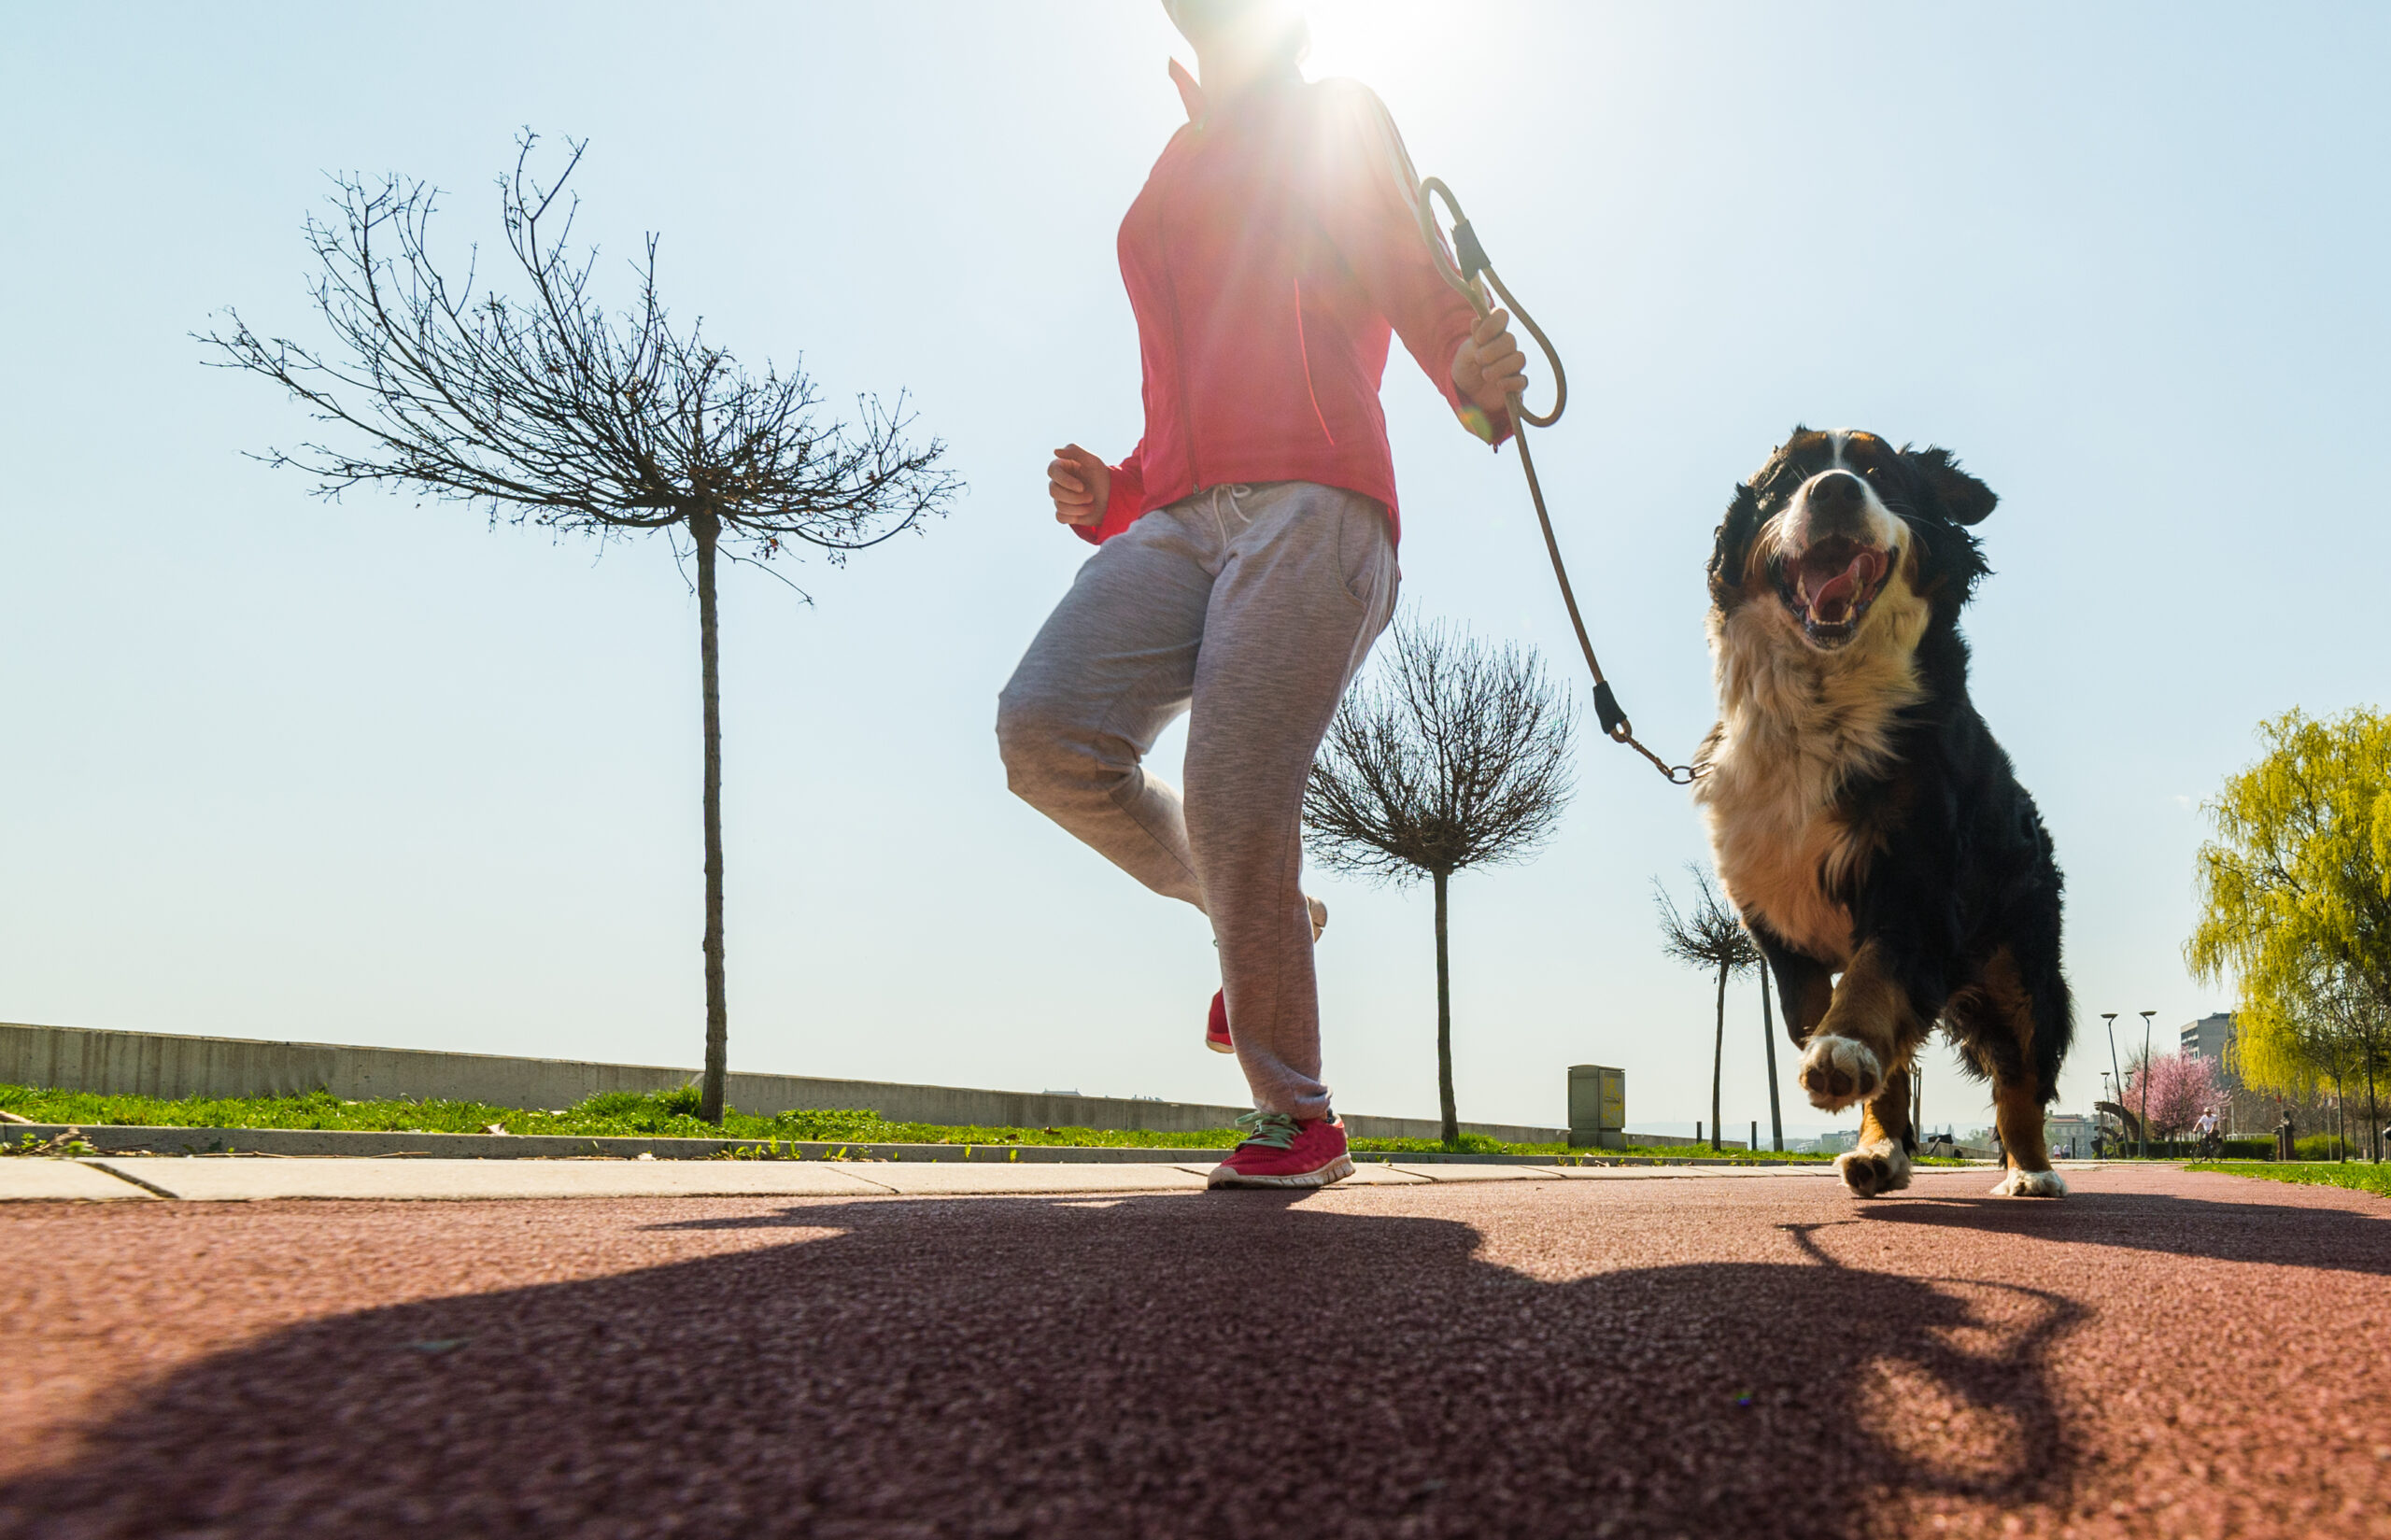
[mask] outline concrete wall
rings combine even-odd
[[[347,1099],[397,1098],[469,1100],[514,1108],[563,1109],[603,1091],[648,1092],[676,1088],[697,1078],[692,1069],[433,1052],[0,1024],[0,1083],[174,1099],[301,1094],[319,1088]],[[1054,1095],[732,1072],[727,1099],[741,1111],[765,1116],[798,1109],[870,1109],[893,1121],[947,1124],[1186,1131],[1225,1126],[1247,1109],[1139,1099]],[[1436,1138],[1441,1131],[1436,1121],[1344,1115],[1354,1137]],[[1513,1142],[1563,1142],[1565,1129],[1464,1123],[1464,1131]]]
[[[1628,1147],[1698,1148],[1705,1150],[1711,1148],[1711,1141],[1707,1137],[1696,1137],[1629,1131],[1622,1136],[1623,1145]],[[1747,1148],[1747,1140],[1726,1139],[1719,1141],[1719,1149],[1740,1151]]]

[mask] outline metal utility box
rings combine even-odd
[[[1573,1066],[1568,1068],[1568,1098],[1569,1145],[1574,1148],[1625,1149],[1625,1071],[1620,1068],[1596,1066]]]

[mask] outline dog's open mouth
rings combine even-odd
[[[1783,596],[1813,641],[1833,644],[1849,639],[1881,590],[1892,566],[1891,553],[1839,534],[1820,538],[1786,566],[1781,582]]]

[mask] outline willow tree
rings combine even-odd
[[[310,474],[326,500],[361,486],[404,489],[484,509],[490,519],[607,538],[658,530],[693,558],[702,702],[705,1031],[701,1115],[720,1122],[727,1069],[717,586],[721,559],[762,565],[810,547],[837,562],[943,511],[955,487],[938,441],[912,442],[902,396],[893,409],[859,397],[855,424],[822,417],[819,392],[802,370],[747,372],[729,351],[670,321],[656,285],[657,237],[648,235],[630,308],[609,312],[590,286],[597,249],[570,244],[578,202],[563,191],[586,148],[576,143],[555,179],[543,185],[530,166],[537,136],[524,133],[512,174],[498,179],[504,241],[524,287],[519,300],[481,287],[471,259],[453,280],[429,249],[437,191],[421,181],[334,177],[333,218],[306,220],[305,234],[318,265],[310,294],[332,340],[322,348],[258,333],[229,309],[226,331],[203,337],[218,362],[276,381],[334,433],[255,458]]]
[[[1690,913],[1681,911],[1656,877],[1652,885],[1664,954],[1689,966],[1717,973],[1717,987],[1711,1140],[1714,1150],[1722,1149],[1722,1107],[1725,999],[1730,978],[1747,972],[1762,971],[1763,1046],[1768,1065],[1773,1134],[1776,1149],[1782,1150],[1782,1127],[1776,1082],[1773,1024],[1768,1019],[1769,986],[1759,948],[1701,868],[1689,865],[1697,891]]]
[[[1376,680],[1350,693],[1334,717],[1308,784],[1303,812],[1310,848],[1323,865],[1401,885],[1425,878],[1433,884],[1437,1002],[1437,1053],[1442,1138],[1449,1147],[1460,1143],[1452,1068],[1448,895],[1450,877],[1463,869],[1525,860],[1549,840],[1571,797],[1570,766],[1577,714],[1533,650],[1507,644],[1495,649],[1439,622],[1422,627],[1408,616],[1395,622],[1392,657]]]
[[[2229,780],[2206,810],[2217,835],[2200,850],[2197,886],[2201,916],[2185,951],[2194,975],[2212,982],[2232,975],[2240,988],[2234,1068],[2250,1084],[2285,1092],[2303,1092],[2323,1076],[2363,1074],[2377,1158],[2381,1156],[2376,1083],[2391,1052],[2391,716],[2357,710],[2322,720],[2295,710],[2259,726],[2264,756]]]

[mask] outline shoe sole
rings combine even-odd
[[[1213,1052],[1225,1054],[1230,1054],[1236,1052],[1233,1041],[1224,1041],[1213,1038],[1208,1036],[1205,1040],[1207,1047]]]
[[[1208,1176],[1208,1188],[1236,1188],[1303,1189],[1326,1186],[1353,1175],[1355,1168],[1349,1155],[1341,1155],[1337,1160],[1311,1172],[1275,1176],[1248,1175],[1240,1173],[1222,1174],[1224,1168],[1217,1168]]]

